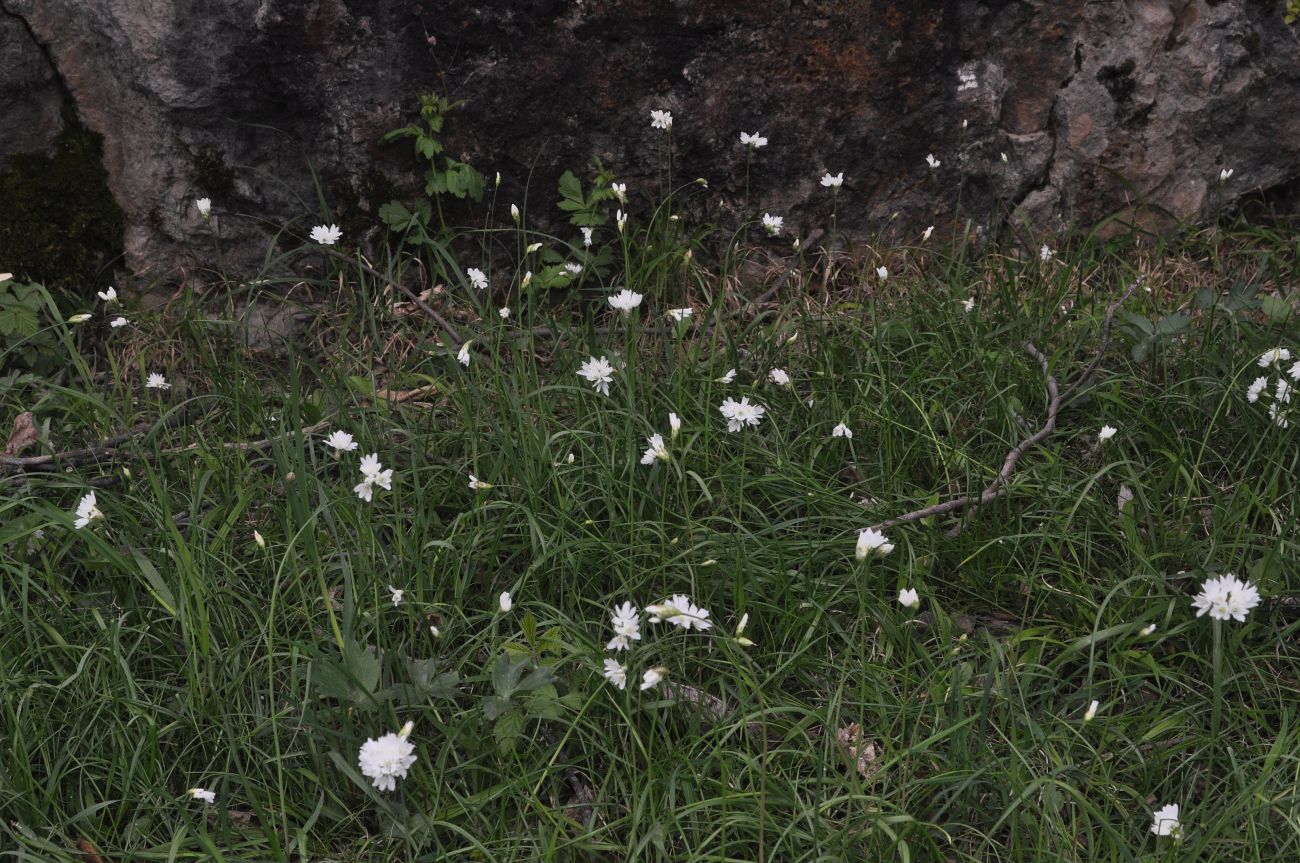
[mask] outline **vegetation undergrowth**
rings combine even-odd
[[[825,252],[688,229],[674,207],[701,184],[670,185],[641,221],[610,174],[561,183],[573,237],[537,232],[518,208],[471,230],[450,231],[428,203],[384,209],[392,241],[368,260],[323,226],[249,282],[153,308],[97,309],[93,321],[40,328],[68,369],[59,379],[12,372],[0,388],[7,415],[34,414],[25,456],[6,455],[0,536],[0,840],[6,860],[592,860],[1277,861],[1300,853],[1295,577],[1296,457],[1282,348],[1300,349],[1286,285],[1297,265],[1280,232],[1207,232],[1168,249],[1125,238],[1026,255],[929,237],[910,247]],[[862,534],[865,527],[990,484],[1011,449],[1043,424],[1049,394],[1043,370],[1022,346],[1037,344],[1062,387],[1078,379],[1099,346],[1105,309],[1140,275],[1097,371],[992,506]],[[280,281],[311,297],[300,335],[270,355],[242,347],[234,310]],[[1261,602],[1199,616],[1193,602],[1207,580],[1231,573],[1259,590]],[[122,312],[97,349],[79,329]],[[315,259],[319,279],[289,279],[288,259]],[[131,428],[128,441],[76,453]]]

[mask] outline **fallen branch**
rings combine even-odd
[[[411,301],[444,330],[457,346],[463,344],[462,338],[454,327],[410,288],[392,279],[377,269],[360,260],[330,249],[319,250],[327,256],[353,265],[375,278],[405,294]]]
[[[1024,345],[1025,351],[1039,363],[1043,370],[1049,401],[1046,420],[1036,432],[1021,441],[1008,453],[1000,470],[991,483],[978,495],[968,494],[882,521],[869,528],[878,531],[936,516],[988,505],[1009,492],[1011,477],[1021,457],[1031,448],[1043,442],[1054,432],[1060,408],[1076,397],[1096,369],[1109,344],[1115,313],[1143,281],[1143,277],[1138,277],[1121,296],[1107,307],[1098,346],[1090,362],[1078,379],[1062,393],[1056,379],[1050,371],[1048,358],[1030,341]],[[960,530],[960,525],[949,535],[954,537]]]

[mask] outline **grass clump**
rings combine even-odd
[[[625,191],[603,181],[613,218],[569,239],[530,231],[525,213],[445,238],[408,219],[415,242],[374,265],[316,244],[295,248],[328,272],[297,287],[317,320],[281,360],[242,351],[226,313],[189,297],[144,313],[88,360],[64,337],[71,370],[56,386],[29,380],[2,393],[10,411],[33,409],[70,445],[141,427],[129,444],[40,464],[7,462],[0,599],[0,832],[14,859],[437,860],[1280,860],[1297,853],[1297,676],[1293,579],[1296,457],[1283,361],[1257,364],[1272,347],[1300,348],[1293,317],[1259,310],[1295,268],[1266,234],[1210,235],[1166,251],[1084,241],[1047,257],[940,245],[791,256],[686,230],[667,198],[643,223],[628,217]],[[1025,453],[1003,497],[985,508],[894,527],[858,554],[863,528],[989,484],[1012,447],[1041,425],[1049,398],[1043,369],[1022,347],[1037,344],[1060,384],[1076,381],[1096,351],[1105,309],[1140,272],[1145,276],[1097,369],[1046,441]],[[1259,590],[1237,619],[1196,615],[1192,603],[1206,581],[1230,572]],[[1141,325],[1184,314],[1156,338]],[[236,291],[240,303],[278,274]],[[1261,370],[1272,382],[1247,398]]]

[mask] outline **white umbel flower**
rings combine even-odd
[[[788,374],[785,370],[778,368],[774,368],[769,373],[769,381],[779,386],[790,386],[790,379]]]
[[[627,682],[627,670],[626,665],[622,664],[611,658],[606,658],[603,662],[604,667],[603,674],[610,683],[621,690],[625,690]]]
[[[675,412],[670,412],[668,416],[669,417],[670,433],[672,438],[675,439],[680,433],[682,425],[681,420]]]
[[[1247,393],[1247,398],[1249,402],[1253,403],[1257,402],[1261,394],[1268,384],[1268,379],[1264,376],[1260,376],[1255,379],[1248,388]]]
[[[405,590],[389,585],[390,597],[393,605],[397,606],[403,601]]]
[[[355,486],[353,490],[363,501],[370,502],[373,497],[373,488],[377,486],[390,491],[393,473],[392,468],[384,469],[376,453],[372,453],[362,457],[360,467],[362,481]]]
[[[765,413],[765,409],[762,405],[750,404],[747,396],[738,401],[729,397],[720,405],[719,410],[727,421],[729,432],[739,432],[746,426],[757,426]]]
[[[640,691],[645,691],[653,688],[663,681],[667,675],[667,669],[661,666],[650,669],[644,672],[640,686]]]
[[[513,600],[511,594],[508,592],[503,592],[499,595],[498,602],[498,608],[501,613],[509,613],[513,607]]]
[[[116,303],[119,298],[114,286],[111,286],[105,291],[96,292],[98,297],[107,304]]]
[[[621,291],[608,297],[607,300],[611,307],[625,314],[629,314],[634,309],[638,307],[641,303],[643,298],[642,294],[634,292],[628,289],[622,289]]]
[[[832,438],[841,438],[852,439],[853,433],[849,427],[845,423],[841,422],[834,427],[832,431]]]
[[[665,445],[662,435],[657,433],[647,438],[648,447],[644,453],[640,461],[641,465],[651,465],[657,460],[668,461],[671,457]]]
[[[1112,438],[1117,433],[1117,429],[1109,425],[1103,425],[1098,434],[1098,438],[1099,442],[1105,442]]]
[[[341,237],[341,229],[336,225],[332,224],[327,226],[315,226],[310,233],[310,239],[314,242],[324,245],[335,245]]]
[[[362,774],[373,781],[374,786],[380,791],[394,791],[396,787],[396,780],[405,778],[410,768],[418,758],[414,753],[414,745],[408,740],[414,724],[409,722],[399,732],[386,734],[377,739],[368,739],[361,747],[358,761]]]
[[[625,602],[620,606],[615,607],[611,613],[611,622],[615,635],[606,645],[606,650],[620,651],[630,648],[632,641],[641,641],[640,622],[640,617],[636,608],[629,602]]]
[[[713,623],[709,620],[710,612],[706,609],[695,605],[688,595],[674,595],[671,599],[646,608],[651,624],[666,621],[688,631],[692,628],[702,631],[710,629]]]
[[[335,450],[336,457],[344,452],[351,452],[357,449],[358,445],[351,434],[342,430],[336,430],[329,435],[325,440],[325,444]]]
[[[1176,840],[1181,838],[1181,829],[1179,804],[1169,804],[1154,812],[1153,821],[1150,832],[1159,837],[1170,837]]]
[[[104,518],[103,513],[98,509],[95,492],[91,491],[79,499],[73,528],[80,529],[89,525],[92,520]]]
[[[676,322],[681,322],[693,316],[693,308],[689,307],[678,308],[670,309],[668,313],[671,318]]]
[[[670,131],[673,123],[673,118],[671,112],[664,110],[651,110],[651,122],[652,128]]]
[[[478,290],[485,290],[488,286],[488,281],[484,272],[477,268],[468,268],[466,273],[472,287]]]
[[[197,199],[195,203],[200,215],[205,221],[210,218],[212,205],[210,198],[205,197]]]
[[[588,361],[581,365],[577,374],[590,382],[595,390],[605,395],[609,395],[609,386],[612,381],[612,376],[615,370],[607,358],[603,357],[599,358],[590,357]]]
[[[1272,366],[1279,366],[1284,362],[1290,360],[1291,356],[1290,352],[1287,348],[1279,347],[1267,351],[1259,357],[1258,362],[1259,367],[1264,368],[1268,368]]]
[[[783,217],[765,213],[762,218],[762,225],[764,229],[769,236],[776,236],[782,231],[784,221]]]
[[[170,389],[171,385],[161,373],[149,373],[146,382],[146,388],[163,390]]]
[[[463,366],[468,367],[470,363],[471,357],[470,349],[472,342],[467,340],[461,347],[457,355],[457,361]]]
[[[750,134],[741,131],[739,138],[741,144],[755,150],[766,146],[768,142],[767,138],[756,133]]]
[[[493,485],[476,477],[474,474],[470,473],[468,476],[468,488],[475,491],[488,490],[494,487]]]
[[[894,549],[893,545],[882,532],[869,528],[861,531],[857,541],[855,553],[858,560],[862,560],[874,555],[884,556],[890,554]]]
[[[1245,622],[1248,613],[1261,602],[1257,587],[1228,573],[1222,576],[1211,578],[1204,583],[1201,592],[1193,599],[1193,607],[1197,609],[1197,617],[1207,614],[1213,619],[1220,620],[1234,619],[1240,622]]]
[[[820,184],[824,187],[835,189],[841,188],[843,181],[843,171],[833,176],[828,171],[820,178]]]
[[[187,795],[194,799],[200,800],[208,804],[214,804],[216,797],[215,792],[199,787],[187,789]]]
[[[920,600],[918,591],[912,588],[906,588],[900,590],[898,597],[898,602],[904,607],[914,610],[919,608]]]

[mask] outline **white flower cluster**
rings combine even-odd
[[[684,630],[706,631],[713,626],[708,610],[696,605],[688,595],[678,594],[659,603],[650,605],[644,609],[650,623],[668,622]],[[631,649],[632,641],[642,641],[640,613],[632,603],[624,602],[611,610],[611,623],[614,635],[605,648],[616,652]],[[621,690],[626,690],[628,675],[628,664],[606,657],[603,661],[603,674],[610,683]],[[656,666],[643,671],[640,690],[645,691],[653,688],[666,678],[668,671],[664,666]],[[736,639],[743,646],[752,646],[753,642],[742,636],[748,621],[747,613],[737,626]]]
[[[1269,374],[1259,376],[1247,387],[1247,400],[1251,403],[1257,403],[1266,392],[1270,397],[1268,412],[1269,417],[1278,427],[1287,428],[1290,424],[1289,411],[1292,398],[1293,381],[1300,382],[1300,360],[1284,371],[1283,366],[1291,360],[1291,353],[1287,348],[1277,347],[1267,351],[1259,357],[1257,363],[1260,368],[1266,370]]]

